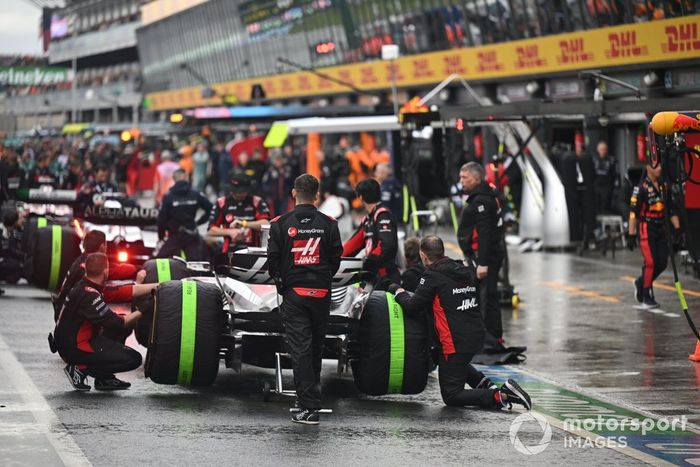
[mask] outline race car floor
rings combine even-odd
[[[568,254],[548,253],[511,254],[511,277],[524,303],[516,310],[503,310],[507,344],[528,346],[527,361],[519,365],[483,368],[493,379],[516,378],[532,394],[536,409],[531,417],[517,412],[449,408],[442,406],[436,377],[430,377],[427,389],[417,396],[366,397],[357,393],[350,374],[337,376],[332,360],[324,364],[325,401],[335,413],[323,417],[320,427],[299,426],[288,422],[290,400],[262,401],[263,382],[272,381],[273,371],[244,366],[240,375],[222,367],[214,387],[197,390],[157,385],[144,378],[142,369],[123,375],[134,387],[119,393],[74,393],[63,373],[63,363],[49,351],[45,338],[53,323],[48,293],[25,286],[9,286],[0,304],[0,465],[473,465],[542,465],[546,464],[635,465],[641,463],[698,465],[700,461],[700,365],[688,361],[696,342],[681,312],[667,271],[655,291],[663,311],[652,312],[635,309],[630,278],[639,273],[640,253],[619,252],[614,261],[594,253],[583,258]],[[683,276],[692,317],[700,322],[700,282]],[[634,426],[610,426],[609,420],[642,420],[646,433]]]

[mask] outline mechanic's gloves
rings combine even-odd
[[[388,286],[388,291],[393,294],[395,294],[397,290],[401,288],[401,287],[399,284],[393,283]]]
[[[674,229],[672,235],[672,248],[674,253],[677,253],[678,251],[682,250],[683,244],[683,237],[682,233],[680,229]]]
[[[638,244],[638,239],[637,235],[635,235],[627,234],[626,239],[626,244],[629,251],[634,251]]]

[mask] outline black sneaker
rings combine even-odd
[[[511,409],[513,404],[518,404],[523,406],[527,411],[531,410],[532,405],[530,396],[520,387],[518,383],[511,379],[508,379],[500,389],[502,402],[504,405],[508,404]]]
[[[643,289],[642,278],[638,277],[634,280],[633,285],[634,283],[635,297],[637,303],[642,303],[643,299]]]
[[[299,412],[294,414],[291,418],[292,422],[303,424],[312,425],[318,425],[320,421],[320,417],[318,412],[305,409]]]
[[[67,365],[64,369],[64,371],[74,389],[78,391],[90,391],[91,387],[86,382],[87,376],[79,369],[74,365]]]
[[[128,382],[120,380],[113,376],[111,378],[99,379],[95,379],[94,385],[96,390],[104,391],[117,390],[126,390],[132,385]]]
[[[651,310],[652,309],[656,309],[660,308],[660,306],[655,300],[653,297],[645,297],[641,305],[643,309]]]

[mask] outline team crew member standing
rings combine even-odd
[[[307,173],[296,178],[292,192],[296,205],[295,210],[274,219],[271,224],[268,248],[268,264],[270,276],[275,278],[280,293],[283,297],[281,312],[286,332],[287,343],[291,356],[298,404],[301,410],[291,418],[293,422],[318,425],[321,396],[320,374],[326,327],[330,310],[332,278],[340,266],[342,247],[337,222],[316,209],[314,204],[318,199],[319,181]]]
[[[503,345],[503,333],[500,306],[498,296],[498,276],[504,259],[503,238],[503,224],[498,192],[485,181],[485,172],[482,166],[474,161],[462,166],[460,170],[460,182],[465,192],[469,195],[462,213],[457,234],[459,244],[466,259],[475,261],[477,265],[476,274],[480,284],[480,301],[486,329],[497,345]],[[492,343],[487,340],[487,345],[492,347]]]
[[[628,247],[633,250],[639,233],[639,243],[644,259],[641,276],[637,277],[634,283],[636,300],[645,308],[650,309],[659,308],[659,304],[655,300],[653,290],[653,282],[666,268],[669,255],[664,227],[665,210],[669,208],[670,221],[678,236],[680,225],[678,216],[674,214],[672,207],[664,204],[661,188],[661,164],[654,168],[650,165],[646,165],[646,173],[640,181],[639,185],[634,188],[630,202]]]
[[[484,328],[477,297],[476,279],[473,270],[462,263],[445,257],[443,241],[436,236],[427,236],[420,241],[420,257],[426,269],[413,296],[393,283],[391,290],[396,292],[396,300],[406,314],[419,314],[431,309],[436,333],[440,343],[441,353],[439,360],[439,383],[443,400],[447,406],[480,406],[489,408],[506,407],[513,404],[520,404],[530,411],[531,403],[529,395],[511,378],[499,389],[487,378],[470,364],[473,357],[483,346]],[[465,391],[465,382],[475,389]]]
[[[158,217],[158,234],[160,241],[164,240],[167,232],[168,236],[156,254],[160,258],[165,258],[175,255],[179,255],[183,250],[187,260],[198,261],[202,259],[201,239],[197,230],[197,226],[206,223],[213,206],[203,194],[193,189],[188,181],[186,172],[180,168],[173,173],[174,185],[163,198]],[[198,220],[196,217],[198,208],[202,209],[204,213]]]
[[[343,246],[343,256],[354,256],[364,248],[365,252],[365,258],[363,269],[376,274],[378,279],[376,288],[385,291],[389,284],[401,282],[396,260],[398,246],[397,225],[392,213],[380,200],[381,196],[381,189],[379,183],[373,179],[365,179],[357,184],[355,190],[368,212],[357,231]]]
[[[219,198],[210,213],[208,235],[213,236],[224,237],[223,253],[228,252],[240,247],[251,246],[260,246],[262,225],[269,224],[269,209],[265,201],[261,198],[251,194],[252,186],[250,178],[243,174],[233,176],[231,183],[231,195]]]
[[[85,266],[86,276],[74,286],[69,294],[62,308],[56,328],[55,335],[56,348],[66,363],[65,373],[76,390],[87,391],[91,388],[86,382],[86,376],[95,377],[95,390],[112,390],[127,389],[131,384],[115,378],[114,373],[129,371],[139,367],[142,361],[141,354],[136,351],[102,335],[103,330],[119,331],[132,328],[141,316],[141,311],[132,312],[123,318],[113,312],[104,301],[101,291],[108,277],[109,267],[107,256],[99,252],[88,255]]]

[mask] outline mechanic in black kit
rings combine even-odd
[[[193,189],[187,178],[186,171],[179,169],[173,173],[174,184],[163,198],[158,217],[158,237],[163,242],[154,254],[157,258],[167,258],[184,252],[186,261],[198,261],[203,259],[201,238],[196,227],[206,222],[213,206],[203,194]],[[203,215],[197,218],[198,208],[203,210]]]
[[[426,268],[415,291],[412,295],[396,284],[390,285],[390,292],[396,293],[396,301],[407,315],[416,315],[430,311],[441,350],[439,360],[439,383],[444,403],[449,406],[479,406],[487,408],[500,408],[518,404],[530,411],[531,401],[529,396],[514,380],[508,379],[500,389],[470,364],[473,357],[482,348],[485,331],[477,294],[477,282],[473,268],[445,256],[443,242],[439,237],[432,235],[423,238],[420,243],[420,257]],[[465,390],[465,382],[475,389]]]
[[[499,272],[504,260],[503,223],[498,191],[485,180],[485,171],[479,163],[469,162],[461,167],[459,176],[463,189],[468,195],[460,220],[457,235],[459,245],[466,259],[477,263],[476,276],[479,281],[480,303],[487,333],[486,347],[500,348],[504,344],[501,314],[498,292],[498,284]]]
[[[142,361],[141,354],[135,350],[102,335],[103,330],[117,331],[133,328],[141,316],[141,312],[137,310],[122,318],[111,310],[104,300],[102,291],[109,273],[109,263],[106,255],[102,253],[95,253],[88,255],[85,264],[85,277],[76,284],[70,292],[61,310],[55,332],[55,345],[59,354],[67,364],[65,372],[74,388],[79,391],[88,391],[92,388],[86,382],[87,376],[95,377],[95,390],[122,390],[130,387],[130,383],[117,379],[114,374],[139,368]]]
[[[292,417],[292,422],[317,425],[320,419],[318,411],[321,407],[321,393],[320,376],[327,321],[330,311],[332,278],[340,266],[342,247],[338,226],[335,220],[317,210],[314,204],[318,201],[319,181],[311,175],[304,174],[296,178],[292,194],[296,205],[294,210],[271,221],[270,235],[267,252],[269,273],[274,279],[283,298],[281,313],[285,328],[288,348],[291,355],[298,405],[301,410]]]
[[[400,276],[396,261],[398,249],[398,237],[396,220],[389,209],[381,201],[381,187],[375,179],[366,179],[356,184],[355,191],[362,202],[368,213],[353,236],[344,243],[343,256],[356,256],[364,247],[365,257],[363,265],[363,270],[373,273],[377,276],[376,290],[386,290],[389,284],[400,282]]]
[[[209,220],[208,235],[215,237],[224,237],[223,253],[251,246],[259,247],[261,243],[261,234],[262,226],[269,223],[270,213],[267,203],[260,197],[252,194],[252,179],[243,173],[232,176],[231,183],[231,194],[227,196],[218,198],[216,203],[212,209]]]

